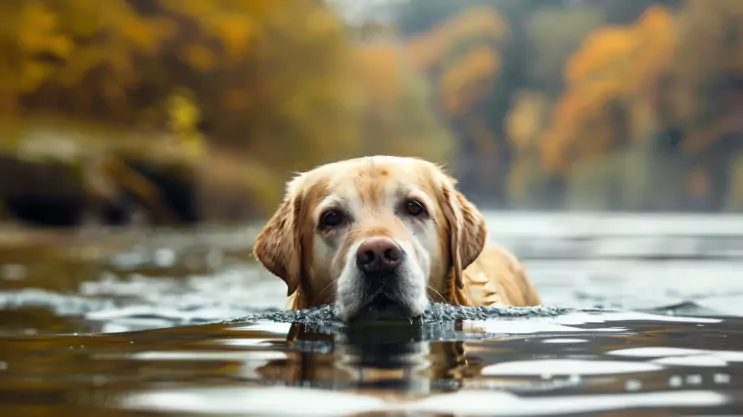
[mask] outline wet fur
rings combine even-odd
[[[417,158],[377,156],[342,161],[321,166],[298,176],[288,183],[285,199],[258,235],[254,247],[254,254],[268,270],[287,283],[287,309],[302,309],[335,302],[352,311],[354,297],[360,297],[358,273],[349,270],[355,249],[365,236],[388,236],[401,243],[411,256],[404,282],[410,292],[404,294],[411,310],[417,312],[428,300],[466,306],[497,305],[529,306],[541,304],[540,299],[522,264],[505,248],[490,244],[483,216],[455,187],[456,181],[434,164]],[[358,213],[358,220],[345,229],[342,236],[326,236],[317,231],[318,211],[338,200]],[[415,192],[429,204],[431,216],[429,223],[413,223],[395,215],[389,204],[398,193]],[[338,292],[344,302],[338,300]]]

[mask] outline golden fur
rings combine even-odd
[[[424,241],[411,249],[421,259],[431,259],[426,286],[428,300],[466,306],[484,306],[503,305],[524,306],[539,305],[541,301],[521,262],[505,248],[489,243],[483,215],[455,187],[456,181],[434,164],[415,158],[378,156],[347,160],[321,166],[298,176],[288,184],[285,199],[257,237],[254,248],[255,255],[268,270],[287,283],[287,309],[303,309],[337,301],[335,287],[344,265],[342,261],[358,240],[373,236],[385,236],[404,241]],[[337,238],[332,245],[341,256],[332,256],[329,247],[317,247],[331,237],[320,235],[317,226],[317,213],[330,197],[341,195],[342,199],[367,211],[344,230],[343,239]],[[419,233],[410,232],[410,224],[398,218],[389,207],[389,200],[405,186],[429,204],[430,224],[417,226]],[[436,234],[424,234],[429,226]]]

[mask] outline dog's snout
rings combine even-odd
[[[359,268],[365,272],[385,272],[392,271],[400,262],[403,256],[403,252],[399,245],[390,238],[380,237],[366,239],[359,247],[356,254],[356,261]]]

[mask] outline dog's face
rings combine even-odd
[[[290,295],[299,289],[307,307],[336,302],[342,319],[348,322],[360,317],[392,314],[415,318],[427,308],[430,299],[443,302],[452,285],[462,286],[461,278],[462,270],[475,260],[482,250],[486,240],[485,222],[479,212],[454,187],[455,181],[430,162],[413,158],[377,156],[348,160],[325,165],[300,175],[289,183],[285,200],[257,237],[254,252],[267,269],[285,281]]]

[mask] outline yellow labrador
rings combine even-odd
[[[255,255],[270,272],[284,280],[288,288],[287,309],[302,309],[335,302],[342,320],[350,322],[358,318],[392,314],[415,318],[425,311],[431,300],[466,306],[512,305],[517,306],[537,305],[541,302],[521,263],[505,248],[489,244],[484,217],[455,187],[456,181],[431,162],[415,158],[387,156],[373,156],[330,163],[299,175],[288,183],[285,200],[259,234],[254,245]]]

